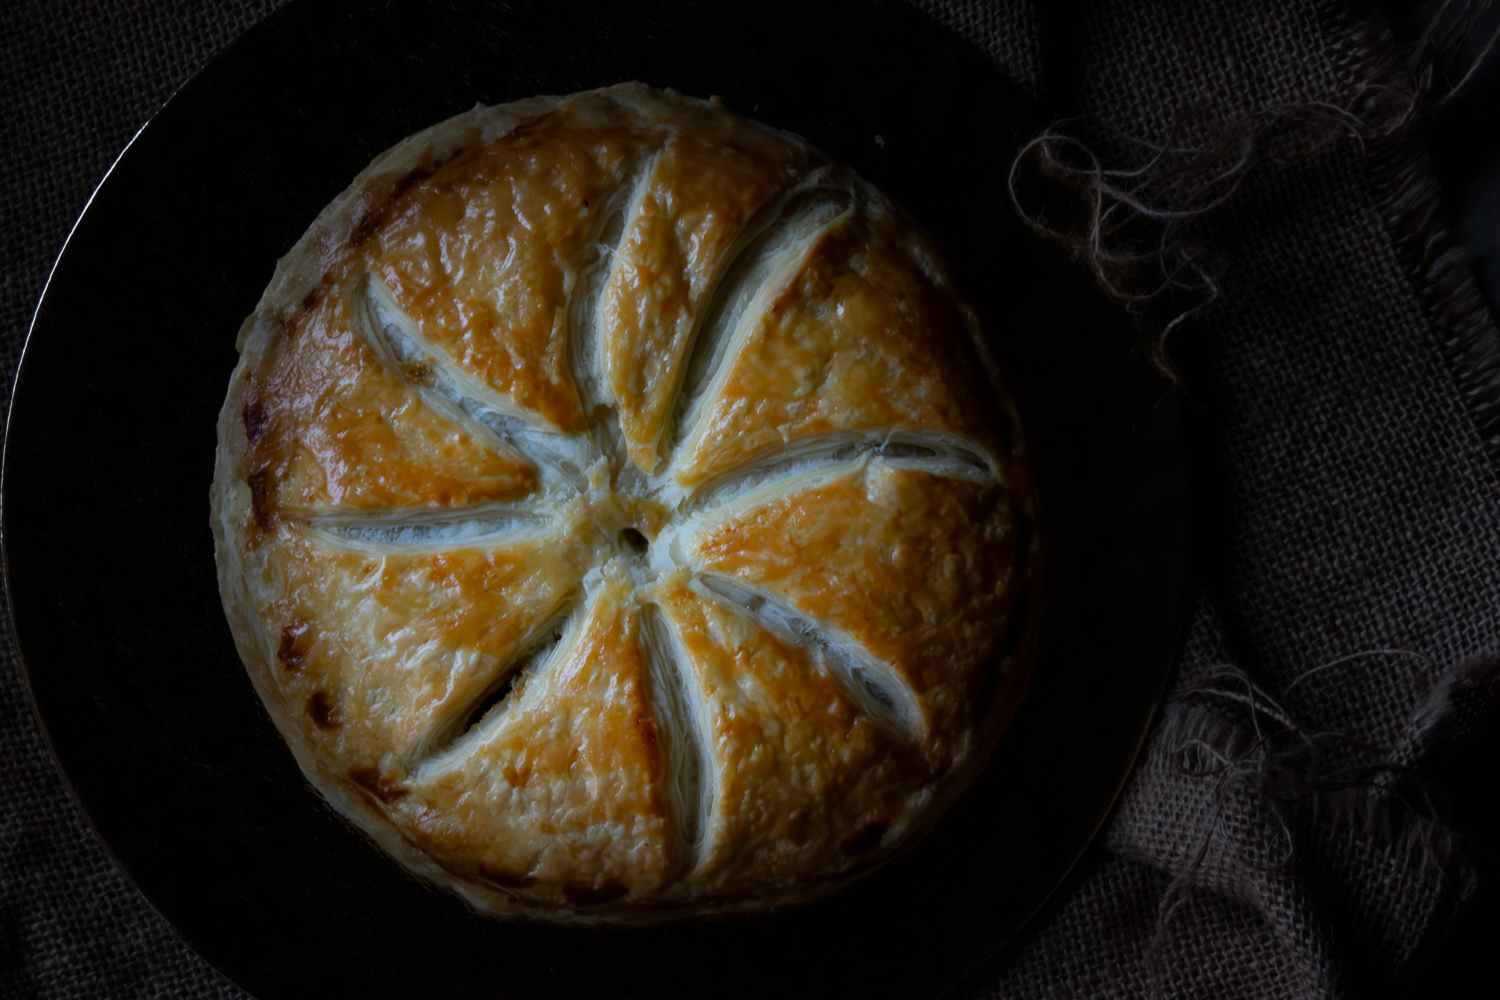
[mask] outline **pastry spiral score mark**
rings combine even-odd
[[[622,240],[640,212],[640,203],[644,195],[644,178],[649,175],[660,154],[642,154],[624,170],[613,188],[595,209],[583,247],[568,267],[568,343],[570,367],[585,415],[593,419],[600,409],[617,406],[604,375],[603,349],[600,325],[601,299],[615,269],[618,251]]]
[[[676,871],[680,876],[692,871],[702,853],[702,842],[715,795],[714,770],[707,749],[711,737],[701,701],[693,687],[688,656],[655,603],[643,607],[643,636],[652,685],[652,699],[662,738],[669,822],[672,830]]]
[[[983,482],[998,482],[998,473],[973,442],[959,438],[897,428],[873,432],[839,432],[809,436],[765,451],[723,471],[684,492],[678,508],[687,516],[733,502],[736,498],[770,482],[822,466],[838,465],[866,457],[879,458],[899,466],[922,469],[937,475]]]
[[[768,301],[795,272],[816,239],[853,210],[856,201],[853,192],[832,182],[821,170],[773,204],[740,241],[693,338],[691,352],[682,368],[669,421],[674,457],[696,446],[713,399],[720,393],[736,353],[743,347],[757,317],[766,309]]]
[[[568,648],[566,640],[577,632],[582,608],[564,603],[525,640],[519,652],[495,671],[487,687],[442,717],[434,718],[426,736],[412,757],[411,770],[419,774],[424,770],[437,770],[473,753],[475,745],[496,729],[507,710],[524,696],[525,682],[551,668],[559,650]]]
[[[914,694],[894,670],[848,640],[807,617],[774,596],[739,585],[728,577],[706,572],[694,578],[688,587],[710,601],[726,602],[748,613],[770,633],[787,644],[800,648],[843,688],[844,694],[874,722],[899,740],[910,742],[918,738],[921,721]]]
[[[563,435],[537,427],[526,415],[516,411],[505,398],[488,389],[423,340],[414,322],[400,310],[389,290],[374,274],[366,274],[359,282],[357,320],[364,338],[381,358],[425,404],[463,426],[495,440],[503,450],[524,459],[538,470],[546,487],[565,483],[581,493],[586,488],[585,471],[589,461],[589,443],[585,435]]]
[[[373,552],[383,545],[408,551],[441,551],[456,544],[502,543],[520,536],[535,536],[543,520],[530,512],[518,509],[511,504],[493,503],[460,508],[395,511],[386,510],[308,514],[304,521],[310,533],[332,543],[364,548]]]

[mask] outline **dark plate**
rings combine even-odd
[[[1037,110],[970,48],[898,4],[862,2],[456,2],[303,0],[282,9],[242,38],[168,103],[118,161],[72,234],[37,313],[16,387],[5,452],[3,532],[12,618],[37,710],[75,796],[125,872],[204,957],[259,995],[411,996],[929,996],[950,986],[1008,938],[1058,884],[1097,830],[1133,762],[1174,654],[1184,589],[1185,491],[1176,403],[1087,278],[1018,226],[1002,184],[1016,141],[1037,127]],[[858,886],[821,903],[770,916],[627,930],[585,930],[496,922],[411,879],[343,822],[306,786],[240,666],[219,602],[207,513],[217,414],[235,358],[234,335],[284,253],[321,208],[378,152],[411,132],[471,106],[631,80],[725,99],[732,108],[803,135],[889,192],[948,246],[1017,385],[1038,467],[1050,561],[1034,690],[984,776],[917,850]]]

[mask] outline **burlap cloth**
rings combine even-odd
[[[1421,967],[1471,883],[1474,869],[1423,774],[1433,760],[1452,754],[1489,700],[1500,637],[1500,396],[1495,325],[1434,217],[1438,199],[1419,143],[1424,74],[1399,58],[1378,7],[1286,0],[1142,0],[1074,5],[918,0],[1032,92],[1088,117],[1069,126],[1110,167],[1148,166],[1138,206],[1187,214],[1144,220],[1147,241],[1164,233],[1186,267],[1182,287],[1145,308],[1141,336],[1207,299],[1205,279],[1218,288],[1212,304],[1175,329],[1167,350],[1187,389],[1202,587],[1173,691],[1105,836],[1035,922],[960,992],[972,996],[1305,997],[1383,993]],[[152,111],[225,43],[274,8],[278,0],[8,0],[0,14],[0,102],[4,102],[0,342],[6,397],[34,305],[69,227],[114,156]],[[28,997],[187,997],[243,995],[186,947],[123,879],[80,817],[41,741],[6,632],[0,707],[0,995]],[[1213,163],[1235,168],[1233,196],[1215,202]],[[1134,288],[1151,270],[1107,272]],[[1152,163],[1151,143],[1175,147]]]

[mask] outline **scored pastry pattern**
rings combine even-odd
[[[313,780],[392,852],[493,910],[518,901],[582,912],[794,898],[885,858],[927,820],[954,777],[983,753],[985,711],[1014,697],[1020,671],[1011,664],[1028,542],[1025,486],[1003,436],[1009,416],[980,368],[965,315],[928,247],[878,194],[804,145],[695,102],[629,93],[571,99],[492,140],[408,147],[411,169],[386,186],[378,212],[362,197],[325,236],[312,290],[258,310],[232,396],[238,457],[220,525],[239,576],[225,587],[259,656],[258,688]]]

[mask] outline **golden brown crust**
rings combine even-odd
[[[731,116],[715,105],[632,86],[473,111],[416,135],[375,160],[287,255],[240,336],[241,358],[221,413],[212,516],[225,614],[258,692],[311,782],[395,858],[488,911],[557,920],[651,920],[794,903],[834,889],[912,844],[977,770],[1025,687],[1025,664],[997,668],[1032,566],[1025,528],[1034,502],[1025,470],[999,426],[1015,417],[988,372],[972,314],[954,294],[937,252],[877,192],[797,139]]]

